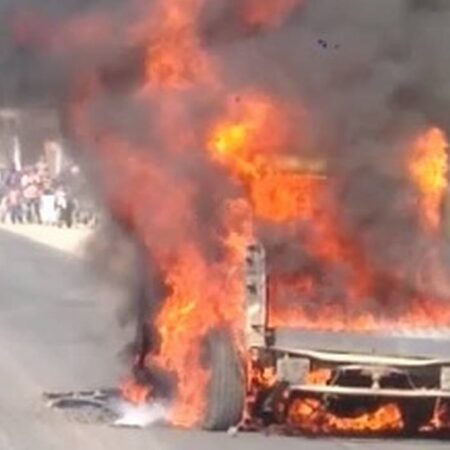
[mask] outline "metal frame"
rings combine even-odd
[[[371,397],[390,398],[427,398],[431,399],[446,398],[450,398],[450,391],[435,389],[424,389],[420,388],[412,389],[372,388],[350,387],[346,387],[335,385],[289,385],[289,391],[296,392],[314,396],[334,395],[341,396]]]
[[[253,243],[247,247],[247,253],[245,261],[245,277],[246,315],[246,330],[247,344],[248,348],[259,347],[267,347],[267,290],[266,267],[266,261],[264,248],[259,243]]]
[[[274,346],[269,349],[282,354],[286,354],[299,357],[306,358],[319,362],[335,364],[351,364],[356,363],[360,364],[386,366],[391,366],[409,368],[444,367],[450,366],[450,359],[429,359],[409,358],[389,356],[381,356],[352,353],[337,353],[325,351],[321,351],[302,349],[291,349]]]
[[[441,370],[441,375],[446,370],[450,371],[450,358],[443,354],[423,356],[405,354],[397,356],[383,353],[376,354],[374,349],[367,353],[356,350],[340,351],[338,345],[331,345],[332,350],[317,350],[314,346],[326,345],[326,341],[314,338],[311,334],[309,343],[307,334],[297,333],[300,337],[296,340],[295,333],[287,334],[288,339],[278,339],[278,334],[282,329],[268,329],[268,297],[265,249],[258,243],[252,243],[247,249],[245,270],[246,282],[246,334],[248,350],[253,350],[272,353],[277,361],[277,375],[280,381],[285,381],[289,383],[288,391],[298,394],[317,396],[338,396],[437,399],[441,398],[450,399],[450,390],[435,388],[424,388],[411,386],[403,388],[381,388],[376,384],[371,387],[353,387],[334,385],[319,385],[303,384],[304,376],[314,363],[325,366],[337,367],[352,364],[371,367],[376,371],[384,367],[388,370],[404,369],[405,372],[426,369]],[[346,341],[345,336],[341,336],[341,340]],[[304,360],[298,365],[296,360]]]

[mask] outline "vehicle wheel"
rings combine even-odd
[[[206,340],[205,364],[211,370],[209,384],[207,388],[207,403],[206,412],[202,423],[202,427],[207,430],[216,431],[228,430],[229,428],[238,424],[242,417],[244,407],[245,395],[245,380],[243,366],[238,354],[232,343],[232,339],[226,331],[221,330],[211,333]]]
[[[433,417],[435,406],[435,400],[410,400],[401,402],[401,412],[404,425],[404,432],[408,434],[413,434],[418,432],[422,426],[427,425]]]

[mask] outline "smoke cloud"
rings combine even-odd
[[[406,153],[412,138],[431,126],[439,126],[450,135],[450,64],[445,43],[450,41],[450,2],[443,0],[303,0],[275,25],[255,24],[243,27],[240,13],[242,1],[206,0],[200,14],[198,34],[202,48],[219,60],[223,89],[220,96],[213,90],[207,94],[201,89],[172,94],[185,105],[170,124],[160,124],[161,111],[172,106],[170,95],[144,100],[136,94],[143,86],[147,44],[153,39],[151,26],[139,17],[142,7],[131,2],[88,0],[54,1],[46,0],[10,1],[0,0],[0,14],[2,36],[0,40],[0,97],[4,105],[42,102],[60,108],[63,115],[79,76],[95,72],[103,84],[97,95],[88,101],[89,118],[99,130],[114,130],[114,134],[127,137],[127,142],[150,156],[154,164],[163,169],[172,182],[171,190],[159,185],[155,175],[155,192],[148,194],[147,212],[160,218],[149,224],[140,216],[140,225],[147,224],[152,235],[157,236],[156,253],[163,246],[174,247],[190,239],[200,243],[207,261],[213,262],[221,258],[221,249],[216,239],[222,200],[240,195],[242,188],[223,176],[222,168],[213,165],[201,151],[174,155],[161,131],[175,133],[182,128],[200,136],[206,120],[222,110],[223,91],[231,95],[250,89],[268,92],[286,101],[298,103],[306,113],[306,124],[291,123],[290,153],[319,155],[327,160],[334,185],[329,202],[337,204],[343,229],[360,247],[375,271],[399,273],[409,287],[448,297],[450,286],[445,271],[432,270],[418,281],[417,273],[423,273],[424,255],[430,247],[437,249],[440,261],[446,263],[450,254],[447,243],[442,238],[426,236],[421,229],[414,209],[412,188],[404,171]],[[313,264],[303,248],[291,245],[292,235],[261,222],[258,229],[270,252],[275,254],[277,264],[294,271]],[[196,206],[188,218],[179,206],[185,202]],[[198,149],[202,144],[196,137],[189,144]],[[186,184],[194,186],[191,192],[180,192]],[[177,220],[186,223],[181,234]],[[308,234],[303,224],[297,232]],[[176,196],[177,202],[165,201]],[[335,277],[328,274],[333,286]]]

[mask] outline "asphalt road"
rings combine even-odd
[[[52,391],[113,386],[123,370],[117,357],[124,336],[118,330],[109,300],[110,291],[96,281],[80,259],[0,230],[0,450],[61,450],[65,449],[152,450],[243,450],[272,449],[276,450],[305,449],[318,450],[341,449],[406,449],[450,448],[450,443],[434,441],[320,439],[292,438],[243,433],[233,438],[224,433],[207,433],[199,431],[187,431],[158,427],[142,430],[120,429],[97,425],[85,425],[68,421],[65,417],[44,407],[41,398],[42,391]]]

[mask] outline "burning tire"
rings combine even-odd
[[[206,366],[211,370],[210,380],[207,391],[207,399],[206,412],[201,426],[206,430],[217,431],[226,430],[239,423],[242,417],[245,398],[245,381],[243,368],[238,354],[232,343],[229,334],[224,331],[216,331],[209,336],[206,341]]]

